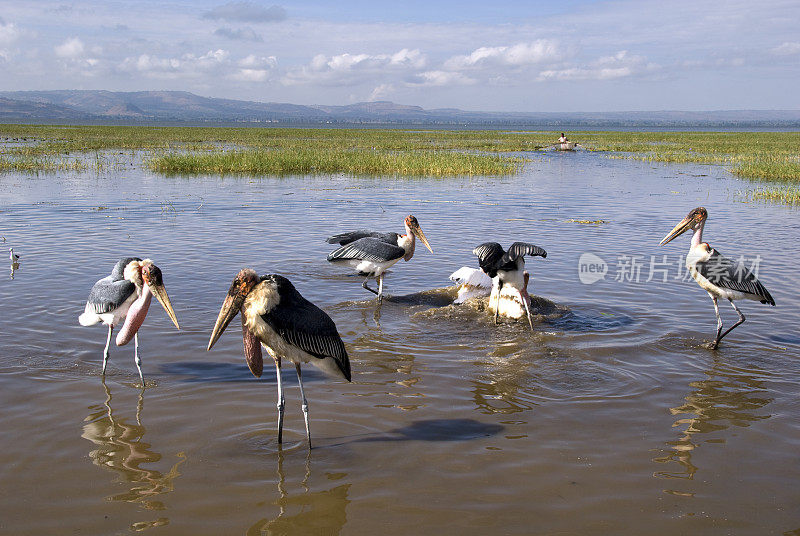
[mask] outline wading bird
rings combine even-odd
[[[471,298],[481,298],[489,296],[488,308],[492,312],[497,311],[500,316],[516,319],[520,318],[527,313],[524,308],[525,304],[520,299],[520,295],[511,286],[504,286],[502,292],[499,289],[499,285],[494,284],[494,280],[481,270],[468,267],[463,267],[450,275],[450,280],[459,285],[458,294],[453,303],[460,304]],[[526,270],[523,274],[525,287],[521,294],[529,307],[531,300],[527,290],[527,286],[529,282],[529,274]]]
[[[350,267],[366,278],[362,285],[367,290],[377,295],[379,303],[382,299],[383,275],[386,270],[401,259],[408,261],[413,257],[415,249],[415,237],[419,238],[431,253],[433,252],[417,220],[412,214],[405,219],[405,226],[406,234],[372,232],[363,230],[339,234],[328,238],[327,242],[333,244],[340,243],[341,247],[330,253],[327,258],[329,262]],[[367,285],[369,278],[378,278],[378,291],[374,290]]]
[[[664,245],[689,230],[694,231],[689,252],[686,258],[686,266],[694,279],[709,295],[713,302],[717,319],[717,336],[709,348],[716,349],[723,337],[745,321],[745,317],[733,300],[746,298],[775,306],[774,300],[767,290],[750,270],[746,270],[743,265],[725,257],[702,240],[703,230],[708,214],[705,208],[699,207],[693,210],[665,236],[659,245]],[[718,297],[727,299],[739,316],[739,320],[723,333],[723,325],[718,306]]]
[[[486,242],[476,247],[472,252],[478,257],[480,268],[490,277],[496,279],[497,295],[495,307],[495,323],[497,323],[500,308],[499,299],[505,285],[516,290],[525,309],[531,330],[534,331],[528,303],[526,287],[527,283],[524,273],[524,256],[540,256],[546,259],[547,253],[543,249],[531,244],[520,242],[514,242],[506,252],[498,242]]]
[[[138,332],[147,314],[152,296],[155,295],[176,327],[180,329],[177,319],[163,282],[161,270],[149,260],[132,257],[122,259],[116,263],[110,275],[97,281],[91,289],[84,313],[79,316],[79,323],[85,327],[101,322],[108,325],[108,335],[104,352],[102,373],[104,374],[109,356],[109,349],[114,327],[125,322],[116,339],[117,346],[123,346],[133,338],[135,342],[135,361],[143,386],[144,382],[141,366],[141,360],[138,353]]]
[[[20,260],[20,255],[14,253],[13,248],[9,248],[9,257],[12,263],[16,263]]]
[[[493,280],[485,273],[481,270],[464,266],[452,273],[448,278],[459,286],[457,297],[454,301],[455,304],[460,304],[471,298],[480,298],[490,295],[493,285]]]
[[[344,344],[332,319],[323,311],[303,297],[288,279],[280,275],[270,274],[259,277],[253,269],[243,269],[235,277],[222,306],[210,338],[207,350],[211,349],[236,314],[241,312],[245,358],[251,371],[256,377],[260,377],[263,371],[262,344],[276,363],[278,398],[278,443],[282,443],[282,432],[284,412],[284,397],[281,378],[281,359],[285,358],[295,364],[302,400],[302,406],[309,448],[311,444],[307,401],[303,389],[301,364],[310,362],[327,374],[351,381],[350,363]]]

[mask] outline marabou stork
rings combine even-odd
[[[413,215],[409,215],[404,221],[406,234],[372,232],[364,230],[338,234],[326,239],[329,244],[340,244],[341,247],[330,253],[326,259],[330,262],[336,264],[342,264],[354,269],[361,275],[366,277],[362,285],[367,290],[377,295],[379,303],[382,299],[383,277],[384,272],[401,259],[408,261],[413,257],[415,249],[415,237],[419,238],[431,253],[433,252],[417,220]],[[373,277],[378,279],[378,290],[376,291],[367,285],[368,280]]]
[[[14,247],[10,248],[9,249],[9,257],[12,263],[17,263],[20,259],[20,255],[14,253],[13,248]]]
[[[686,258],[686,266],[694,279],[709,295],[713,301],[717,320],[717,332],[715,341],[711,344],[710,349],[716,349],[723,337],[745,321],[745,317],[733,300],[746,298],[775,306],[774,300],[767,290],[750,270],[746,270],[742,265],[725,257],[707,243],[702,241],[703,230],[708,214],[705,208],[699,207],[694,209],[663,238],[659,245],[664,245],[689,230],[694,231],[689,252]],[[726,298],[738,314],[739,320],[723,333],[723,325],[718,306],[718,298]]]
[[[529,243],[514,242],[506,252],[498,242],[486,242],[476,247],[472,252],[478,257],[480,268],[490,277],[497,280],[497,302],[495,306],[495,323],[497,323],[499,312],[499,298],[504,286],[508,286],[516,290],[525,309],[531,330],[533,332],[533,327],[528,303],[526,287],[527,283],[524,271],[524,256],[540,256],[546,259],[547,254],[545,250]]]
[[[175,313],[164,285],[161,270],[148,259],[129,257],[117,262],[110,275],[97,281],[91,289],[84,313],[79,316],[79,323],[85,327],[101,322],[108,325],[108,335],[104,353],[102,373],[104,374],[109,356],[109,347],[114,327],[125,321],[116,339],[117,346],[123,346],[133,338],[135,342],[135,361],[143,387],[144,382],[138,350],[138,332],[147,314],[152,296],[154,294],[176,327],[180,329]]]
[[[284,412],[284,397],[281,379],[281,359],[285,358],[294,363],[298,379],[309,448],[311,443],[308,415],[308,405],[303,389],[301,364],[310,362],[327,374],[351,381],[351,373],[349,359],[343,342],[332,319],[322,310],[304,298],[286,277],[273,274],[258,276],[253,269],[243,269],[235,277],[222,306],[211,335],[207,350],[211,349],[236,314],[241,312],[244,352],[249,367],[254,376],[260,377],[263,371],[262,344],[276,364],[278,396],[278,443],[282,443],[282,432]]]

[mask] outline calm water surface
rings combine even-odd
[[[132,165],[100,175],[0,175],[0,233],[22,256],[21,267],[0,279],[0,532],[7,534],[122,534],[145,530],[155,534],[601,534],[800,535],[800,300],[799,296],[800,223],[796,209],[743,202],[739,192],[747,187],[719,167],[651,164],[608,159],[595,153],[537,155],[517,177],[401,180],[331,176],[271,178],[162,177]],[[231,279],[244,266],[289,276],[302,293],[333,316],[350,354],[354,382],[329,381],[310,367],[305,378],[316,447],[308,454],[294,372],[286,369],[287,402],[284,450],[276,444],[275,376],[269,366],[260,380],[253,378],[244,362],[237,328],[224,335],[210,354],[204,348]],[[77,325],[89,289],[123,254],[152,258],[161,268],[182,328],[178,333],[155,303],[139,337],[147,388],[140,389],[131,347],[113,348],[105,382],[100,374],[105,328]],[[486,240],[533,242],[549,251],[547,259],[531,259],[532,292],[557,304],[556,313],[537,316],[534,334],[525,322],[494,325],[488,312],[449,305],[448,275],[462,265],[477,266],[470,249]],[[716,330],[712,302],[694,282],[680,281],[679,267],[690,243],[686,235],[660,249],[657,242],[691,209],[700,204],[710,211],[705,238],[724,254],[759,263],[759,275],[779,306],[742,303],[748,321],[726,338],[718,352],[703,347]],[[328,234],[365,227],[400,231],[406,214],[415,213],[436,253],[422,249],[387,275],[385,291],[394,296],[378,309],[357,278],[326,262]],[[606,278],[588,286],[578,278],[579,257],[592,252],[608,264]],[[731,308],[721,305],[726,325],[736,319]]]

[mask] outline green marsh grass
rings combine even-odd
[[[753,190],[749,192],[750,199],[775,202],[792,205],[800,205],[800,187],[791,185],[787,185],[780,187],[766,187]]]
[[[330,172],[385,175],[425,175],[442,176],[514,173],[523,167],[520,159],[501,157],[499,153],[539,151],[550,147],[558,134],[548,131],[368,129],[267,128],[113,126],[68,126],[0,125],[0,171],[55,171],[67,169],[104,169],[130,159],[139,151],[145,164],[157,171],[175,173],[221,173],[268,174]],[[777,190],[785,190],[787,199],[791,198],[790,186],[800,181],[800,132],[570,132],[570,137],[586,150],[602,152],[612,158],[629,158],[655,162],[721,165],[742,178],[775,182]],[[110,151],[124,151],[121,157],[108,156]]]
[[[268,174],[273,175],[323,173],[346,173],[360,175],[444,176],[465,175],[497,175],[514,173],[524,160],[493,155],[477,155],[446,151],[387,151],[316,149],[304,149],[245,150],[199,153],[171,153],[153,157],[148,163],[150,168],[161,173],[180,174],[216,173],[223,174]]]

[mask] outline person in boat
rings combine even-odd
[[[558,140],[558,143],[564,143],[568,142],[568,138],[566,136],[562,131],[561,136]]]

